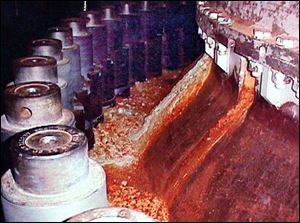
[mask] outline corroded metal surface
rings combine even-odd
[[[229,40],[232,39],[235,41],[235,52],[251,59],[262,62],[259,53],[261,47],[266,47],[266,53],[263,58],[265,63],[274,69],[280,71],[288,76],[299,78],[299,36],[296,35],[299,33],[299,2],[292,1],[290,2],[276,1],[268,2],[256,1],[230,2],[206,2],[203,6],[199,5],[197,12],[196,19],[199,26],[206,34],[226,46],[228,46]],[[295,48],[287,49],[275,44],[276,38],[284,34],[288,38],[296,38]],[[222,13],[223,16],[232,20],[233,24],[229,26],[220,24],[217,20],[211,19],[205,13],[209,11],[214,12]],[[254,38],[253,34],[255,29],[270,32],[271,36],[267,39],[260,39]],[[208,7],[206,11],[204,7]]]
[[[243,124],[232,133],[228,135],[216,145],[213,151],[206,159],[203,164],[194,172],[193,176],[187,183],[188,191],[182,191],[177,201],[172,204],[172,212],[175,220],[185,219],[191,221],[299,221],[299,190],[299,125],[290,119],[285,117],[261,99],[258,99],[250,111]]]
[[[68,190],[76,184],[85,179],[88,174],[87,140],[84,134],[77,129],[66,126],[51,126],[35,128],[19,134],[18,136],[14,137],[10,148],[12,163],[12,174],[15,181],[22,189],[30,193],[39,194],[55,194],[64,192]],[[78,165],[81,167],[75,173],[73,170]]]
[[[141,162],[140,170],[150,179],[159,178],[161,181],[153,181],[152,184],[153,190],[157,192],[164,188],[165,184],[170,173],[176,165],[176,161],[182,157],[186,152],[186,149],[193,145],[202,136],[211,128],[216,124],[216,123],[233,105],[237,99],[238,92],[234,85],[235,84],[233,80],[230,81],[220,74],[220,70],[215,67],[211,75],[207,79],[199,94],[194,100],[189,102],[188,108],[175,120],[167,127],[163,131],[161,135],[156,140],[151,142],[150,149],[146,151]],[[160,172],[156,170],[160,168]]]
[[[130,208],[135,206],[130,202],[137,196],[119,194],[125,189],[141,191],[155,194],[167,203],[169,208],[170,220],[181,221],[269,221],[298,221],[298,194],[297,190],[299,178],[298,172],[299,150],[298,123],[289,118],[285,117],[261,99],[254,101],[254,80],[248,73],[244,80],[244,86],[237,97],[237,89],[233,81],[220,75],[225,75],[214,73],[219,70],[214,68],[203,85],[195,95],[189,97],[194,99],[184,104],[177,104],[178,116],[176,111],[161,114],[162,120],[151,117],[155,122],[152,133],[146,129],[142,130],[138,127],[140,134],[134,146],[143,145],[140,152],[144,151],[143,155],[131,154],[139,157],[136,165],[129,165],[124,163],[122,168],[116,167],[121,159],[111,161],[114,165],[105,165],[109,178],[109,194],[110,200],[114,201],[123,196]],[[167,98],[171,98],[170,94],[161,102],[165,107],[157,106],[154,110],[160,111],[170,107],[166,102]],[[121,183],[121,188],[115,186]],[[113,148],[107,151],[113,152]]]

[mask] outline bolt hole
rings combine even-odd
[[[32,112],[29,108],[23,107],[20,109],[20,115],[21,119],[28,119],[32,116]]]

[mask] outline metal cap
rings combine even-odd
[[[83,181],[88,175],[89,170],[87,150],[87,140],[83,132],[73,127],[58,125],[51,125],[47,126],[34,128],[21,133],[12,140],[12,143],[10,148],[12,156],[12,173],[15,181],[23,190],[37,194],[55,194],[65,192],[71,187]]]
[[[61,95],[59,86],[53,83],[47,82],[31,82],[13,85],[7,87],[4,92],[5,98],[5,114],[8,122],[14,125],[27,128],[38,125],[45,125],[48,123],[54,123],[58,121],[62,116],[62,112]]]
[[[14,76],[15,80],[14,81],[16,84],[33,81],[48,81],[53,83],[57,83],[58,82],[57,71],[57,62],[55,58],[46,56],[28,56],[26,57],[18,58],[18,59],[14,61]]]
[[[73,41],[72,30],[70,27],[52,27],[48,29],[48,35],[47,35],[49,38],[56,39],[60,40],[62,43],[62,47],[64,48],[69,47],[73,45]]]
[[[105,20],[113,20],[117,19],[115,12],[115,7],[111,6],[106,6],[102,9],[103,11],[102,18],[100,19]]]
[[[87,19],[86,24],[87,27],[91,27],[98,26],[102,24],[101,21],[101,13],[99,11],[95,11],[89,10],[91,11],[84,11],[80,12],[80,16],[83,18]]]
[[[141,1],[140,4],[139,11],[144,11],[142,12],[151,11],[153,10],[153,5],[151,1]]]
[[[61,25],[64,26],[69,27],[73,30],[72,31],[73,36],[84,36],[88,34],[87,28],[86,25],[86,19],[84,18],[76,17],[72,17],[70,18],[66,18],[61,20]]]
[[[123,4],[122,2],[120,11],[119,15],[130,15],[134,14],[133,10],[133,6],[132,3],[126,2],[124,3]]]
[[[57,39],[36,39],[38,40],[34,40],[31,42],[30,51],[33,55],[38,55],[49,56],[53,57],[58,61],[62,60],[63,59],[62,50],[62,41],[61,41]]]

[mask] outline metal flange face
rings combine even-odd
[[[61,154],[68,152],[80,147],[84,146],[87,142],[87,140],[84,133],[75,128],[59,125],[52,125],[50,126],[40,127],[29,130],[25,132],[15,139],[14,139],[12,144],[11,149],[18,153],[26,155],[35,156],[47,156]]]

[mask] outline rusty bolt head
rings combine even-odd
[[[229,40],[228,38],[228,45],[227,43],[228,47],[229,48],[234,48],[235,46],[235,41],[234,40],[230,38]]]

